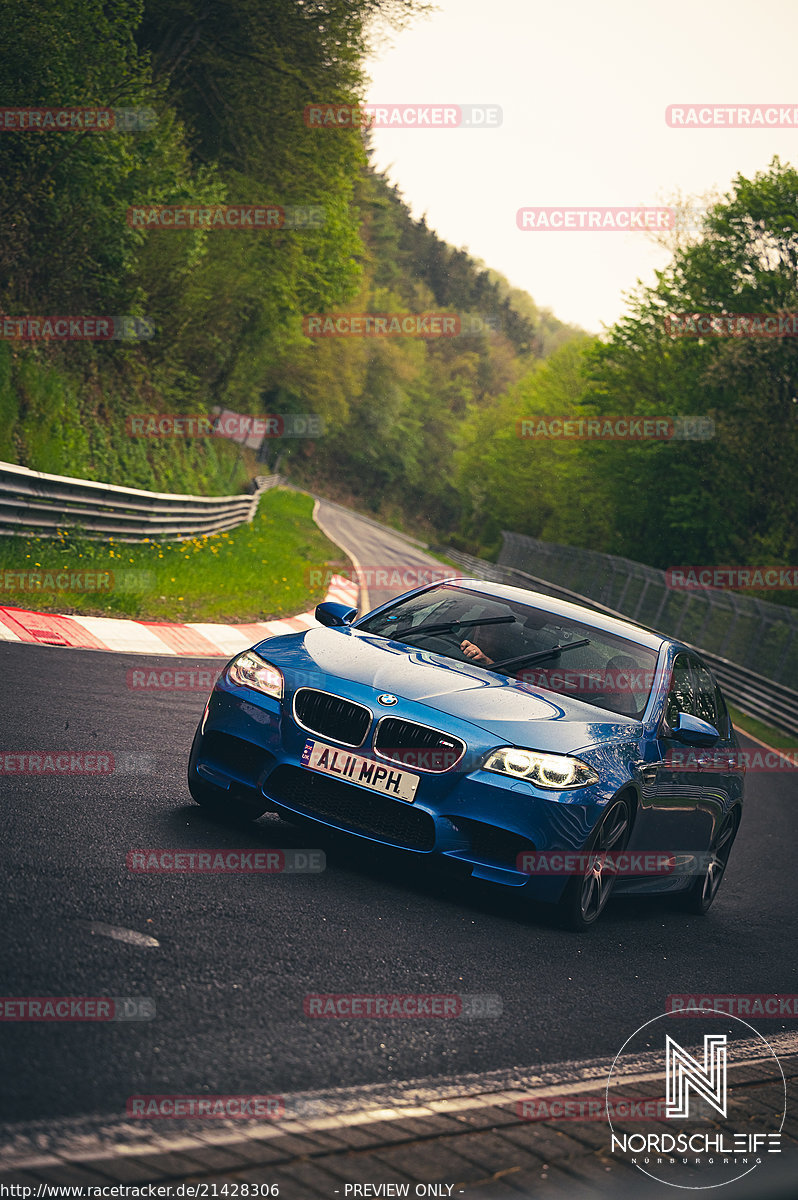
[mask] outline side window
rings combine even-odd
[[[670,688],[666,704],[665,718],[669,726],[674,726],[677,721],[678,714],[682,712],[692,715],[697,715],[695,688],[688,655],[678,654],[674,661]]]
[[[728,738],[730,733],[730,717],[720,688],[716,683],[715,688],[715,696],[718,722],[717,727],[722,737]]]
[[[696,698],[697,704],[696,715],[718,728],[718,717],[715,698],[716,686],[711,674],[707,667],[696,659],[692,659],[692,664],[696,680]]]

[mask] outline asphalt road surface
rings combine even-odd
[[[798,783],[794,772],[749,774],[746,813],[718,901],[705,919],[680,914],[667,901],[614,901],[589,936],[560,932],[540,910],[526,910],[489,886],[443,880],[398,855],[376,855],[371,846],[340,842],[266,816],[248,828],[215,822],[190,801],[184,777],[188,752],[205,693],[129,689],[126,672],[135,666],[208,668],[208,660],[175,660],[5,643],[0,646],[2,752],[57,751],[144,756],[126,772],[84,777],[0,775],[0,851],[3,872],[0,983],[2,996],[150,997],[156,1011],[152,1021],[100,1023],[4,1022],[0,1027],[1,1121],[100,1113],[121,1115],[131,1094],[271,1094],[613,1055],[640,1024],[661,1012],[670,993],[797,993],[798,898],[793,864],[798,822]],[[448,1020],[315,1020],[304,1015],[303,996],[313,992],[498,994],[504,1007],[500,1018]],[[127,868],[127,853],[140,848],[257,849],[306,846],[327,852],[322,874],[136,875]],[[421,552],[327,506],[320,515],[324,526],[354,548],[362,564],[415,559]],[[781,1018],[753,1022],[764,1035],[796,1025]]]
[[[425,553],[419,547],[398,535],[361,519],[354,513],[336,505],[320,501],[316,513],[316,519],[322,529],[347,551],[360,573],[361,587],[361,612],[370,611],[394,597],[426,583],[461,573],[458,568],[447,567]]]

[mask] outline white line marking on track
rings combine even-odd
[[[262,1141],[293,1133],[401,1120],[410,1116],[426,1116],[516,1104],[519,1100],[591,1093],[606,1084],[613,1055],[599,1059],[522,1066],[441,1078],[427,1078],[379,1084],[286,1094],[286,1118],[278,1122],[221,1122],[213,1131],[213,1145],[236,1144],[248,1139]],[[110,1159],[208,1146],[207,1122],[188,1120],[170,1136],[142,1121],[142,1128],[131,1131],[131,1122],[115,1114],[35,1121],[0,1126],[0,1145],[6,1170],[35,1169],[35,1165],[63,1167],[65,1161]],[[663,1071],[663,1051],[656,1050],[644,1053],[628,1063],[623,1075],[624,1084],[661,1080]],[[798,1054],[798,1032],[784,1031],[766,1038],[772,1050],[781,1058]],[[750,1048],[751,1058],[745,1060],[747,1066],[772,1062],[772,1057],[763,1053],[758,1037],[736,1043],[741,1055]]]
[[[106,937],[132,945],[142,947],[159,947],[160,943],[153,937],[134,930],[109,925],[101,923],[90,923],[89,934]]]

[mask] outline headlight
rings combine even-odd
[[[598,775],[587,764],[576,758],[513,748],[501,748],[490,753],[483,765],[484,769],[526,780],[546,789],[559,790],[584,787],[598,782]]]
[[[233,683],[265,694],[280,701],[283,695],[283,676],[279,670],[249,649],[237,657],[230,665],[227,672],[229,680]]]

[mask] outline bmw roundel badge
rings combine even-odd
[[[395,695],[388,693],[384,693],[376,697],[379,703],[386,706],[391,706],[397,704],[397,698]]]

